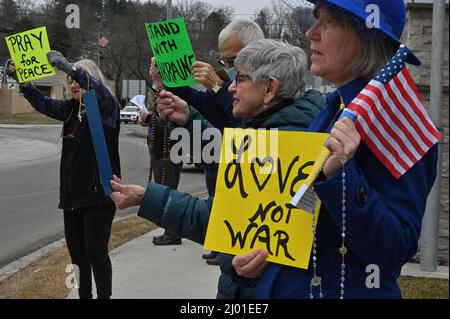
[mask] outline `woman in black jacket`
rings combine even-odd
[[[95,91],[99,106],[107,146],[113,172],[120,175],[120,165],[118,143],[120,128],[120,110],[118,102],[110,90],[106,87],[104,77],[96,64],[90,60],[82,60],[74,64],[68,62],[62,54],[56,51],[50,51],[47,56],[50,63],[67,74],[67,80],[72,98],[64,100],[56,100],[47,97],[30,83],[21,85],[20,91],[24,96],[37,111],[50,117],[63,122],[62,137],[63,141],[60,170],[60,195],[59,208],[64,211],[64,225],[66,242],[78,279],[77,285],[80,299],[92,299],[91,269],[94,275],[99,299],[110,299],[112,288],[112,269],[108,251],[108,246],[115,209],[114,203],[106,196],[102,187],[90,130],[82,94],[86,91]],[[15,63],[10,63],[8,73],[15,75]]]

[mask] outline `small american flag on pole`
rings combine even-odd
[[[108,45],[109,41],[106,37],[102,36],[99,38],[98,45],[102,47],[106,47]]]
[[[402,44],[397,53],[384,68],[369,83],[350,104],[348,108],[358,115],[356,126],[363,140],[376,157],[384,164],[395,178],[399,179],[425,155],[432,146],[439,142],[441,136],[428,115],[426,109],[413,80],[405,65],[405,61],[411,52]]]

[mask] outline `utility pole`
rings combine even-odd
[[[102,51],[101,47],[100,42],[99,42],[103,35],[103,30],[104,16],[104,12],[105,4],[104,0],[102,0],[101,3],[100,22],[100,31],[98,39],[97,47],[98,47],[98,63],[99,70],[101,67],[101,61]]]
[[[173,13],[172,0],[167,0],[167,20],[172,19]]]
[[[430,100],[432,113],[431,117],[436,127],[443,136],[442,121],[443,89],[444,51],[444,45],[446,6],[445,0],[433,0],[432,48],[431,73]],[[421,262],[420,266],[421,270],[433,272],[437,270],[437,261],[439,230],[439,221],[441,209],[441,182],[443,145],[439,142],[439,158],[436,181],[432,190],[428,198],[426,212],[423,221],[421,243]]]

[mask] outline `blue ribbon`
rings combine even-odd
[[[344,109],[338,121],[339,121],[347,117],[348,118],[352,121],[355,122],[357,120],[357,116],[351,111],[346,108],[347,109]]]
[[[99,108],[97,101],[96,95],[94,91],[91,91],[82,95],[85,103],[88,120],[94,147],[102,185],[106,196],[113,194],[113,190],[109,183],[113,178],[112,170],[105,138]]]

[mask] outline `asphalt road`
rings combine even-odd
[[[60,125],[55,126],[32,126],[0,128],[0,268],[22,257],[63,237],[63,223],[62,212],[58,209],[59,167],[61,145],[60,132]],[[149,163],[147,146],[144,138],[140,138],[130,133],[135,132],[145,133],[144,129],[132,124],[123,124],[121,128],[120,149],[123,182],[144,185],[148,178]],[[203,174],[198,170],[186,167],[181,175],[180,189],[184,191],[199,194],[206,193]],[[118,212],[116,217],[137,213],[137,209],[130,209],[123,212]],[[20,141],[22,149],[15,148],[15,140]],[[2,140],[10,142],[2,144]],[[44,155],[40,153],[45,149]]]

